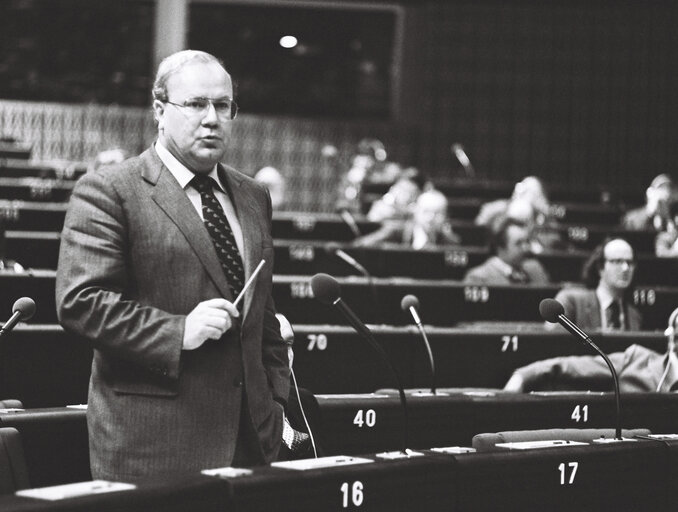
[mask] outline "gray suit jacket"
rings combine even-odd
[[[613,382],[610,371],[602,357],[594,355],[558,357],[534,362],[515,371],[524,381],[525,391],[578,389],[611,390]],[[618,374],[620,392],[652,392],[656,391],[666,367],[668,355],[660,354],[641,345],[631,345],[623,352],[617,352],[607,355]],[[675,390],[678,385],[675,372],[672,372],[664,383],[662,390]]]
[[[210,340],[194,351],[181,351],[185,316],[201,301],[219,297],[234,300],[207,230],[185,193],[152,148],[118,166],[85,175],[74,188],[62,235],[56,288],[57,312],[62,325],[95,347],[88,402],[91,465],[94,478],[134,479],[146,475],[230,465],[234,453],[244,387],[249,408],[245,411],[258,435],[261,463],[276,457],[281,437],[282,409],[289,391],[289,371],[286,346],[281,341],[271,293],[273,258],[270,197],[262,186],[232,169],[220,168],[220,173],[230,191],[243,232],[245,251],[243,258],[247,278],[262,258],[267,262],[246,294],[240,322],[219,340]]]
[[[598,330],[602,328],[602,323],[600,309],[600,305],[596,295],[595,290],[585,288],[573,287],[571,288],[565,288],[559,291],[555,298],[563,304],[566,315],[583,330]],[[636,331],[641,330],[642,326],[642,317],[640,311],[626,301],[625,304],[625,330]]]

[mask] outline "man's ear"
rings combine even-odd
[[[158,123],[159,129],[161,126],[161,121],[165,110],[166,104],[161,101],[156,99],[153,102],[152,106],[154,114],[154,119]]]

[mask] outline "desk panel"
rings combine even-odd
[[[89,459],[85,411],[80,409],[64,408],[49,408],[45,409],[28,409],[18,412],[0,412],[0,427],[14,427],[20,431],[28,468],[30,485],[40,487],[87,480],[91,479],[89,468]]]
[[[460,445],[470,447],[472,438],[476,433],[553,428],[613,428],[615,424],[614,394],[607,392],[583,392],[512,394],[497,390],[479,389],[441,389],[438,397],[410,391],[407,395],[409,418],[409,445],[413,448]],[[367,450],[394,450],[402,448],[403,430],[403,413],[396,391],[384,390],[373,394],[351,395],[316,395],[322,424],[321,430],[323,446],[328,453],[361,453]],[[678,394],[635,393],[622,395],[622,427],[627,428],[647,428],[656,433],[678,432]]]
[[[664,510],[667,506],[667,490],[664,484],[669,466],[667,449],[659,442],[640,441],[605,445],[591,445],[520,451],[469,454],[454,456],[458,466],[458,509],[478,512],[539,510],[560,511],[599,511],[642,510],[649,511]]]

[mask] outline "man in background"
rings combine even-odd
[[[405,220],[390,220],[384,221],[383,226],[376,231],[358,238],[353,242],[355,246],[374,246],[378,244],[387,242],[400,244],[418,250],[444,245],[460,244],[460,237],[453,231],[447,214],[448,202],[444,194],[436,189],[429,189],[418,196],[412,210],[411,217]]]
[[[636,265],[633,249],[627,241],[620,238],[606,240],[594,249],[583,267],[583,279],[585,287],[574,286],[565,288],[559,291],[555,298],[564,305],[565,315],[585,330],[628,330],[635,331],[641,329],[642,319],[640,311],[632,305],[626,296],[632,282]]]
[[[662,231],[666,229],[666,224],[669,219],[669,205],[672,200],[676,198],[676,188],[671,177],[666,174],[659,174],[652,181],[646,192],[646,204],[641,207],[630,210],[623,216],[621,223],[622,228],[628,230],[639,230]]]
[[[264,186],[219,162],[224,156],[237,109],[230,75],[213,55],[189,50],[176,53],[160,63],[153,90],[153,109],[158,128],[158,140],[145,152],[118,165],[86,174],[75,186],[62,233],[56,289],[58,319],[65,329],[87,340],[94,349],[87,413],[92,477],[128,481],[148,476],[232,465],[251,465],[271,462],[278,453],[289,386],[288,350],[282,340],[272,298],[273,246],[271,236],[271,200]],[[244,285],[262,259],[266,262],[245,292]]]
[[[531,234],[530,227],[520,221],[506,216],[498,225],[496,229],[492,234],[490,242],[490,250],[494,253],[484,263],[468,270],[464,278],[465,283],[474,284],[497,285],[524,284],[548,284],[550,280],[548,274],[539,261],[531,256]]]

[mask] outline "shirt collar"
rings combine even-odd
[[[155,145],[156,152],[163,163],[178,182],[181,187],[185,189],[193,178],[195,174],[185,166],[158,140]],[[217,165],[215,165],[208,175],[209,176],[214,179],[220,189],[226,193],[217,172]]]
[[[602,309],[605,310],[609,307],[612,302],[616,300],[609,291],[608,289],[602,286],[598,286],[596,289],[596,295],[600,304]]]

